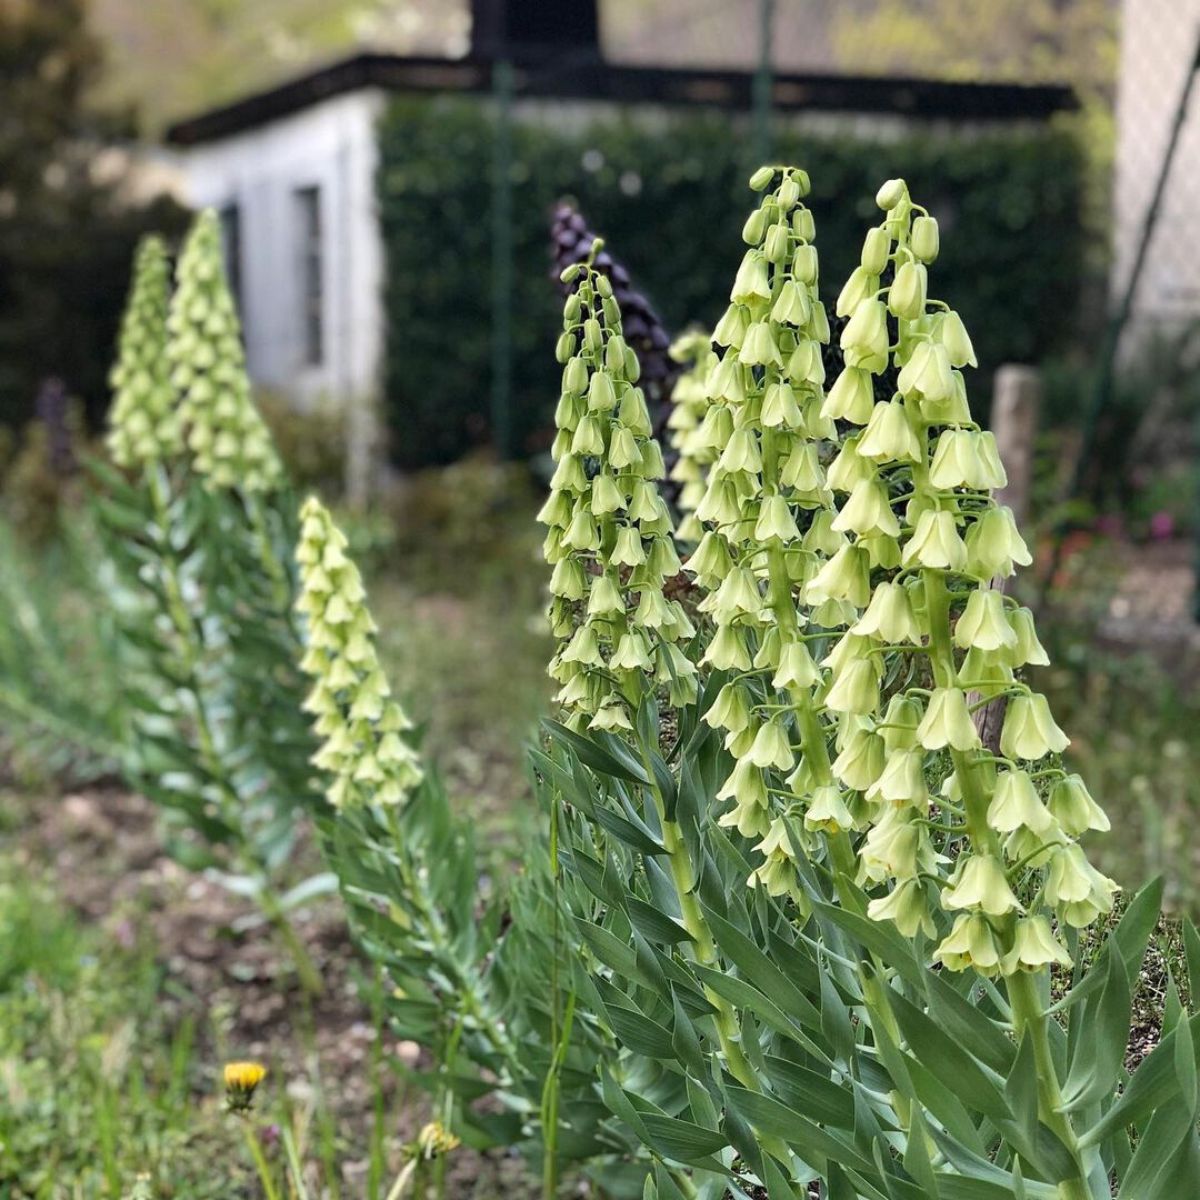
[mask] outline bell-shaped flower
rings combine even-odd
[[[886,310],[882,302],[872,299],[864,299],[855,308],[840,337],[840,345],[847,366],[864,368],[873,372],[882,371],[887,364],[889,342]]]
[[[587,607],[588,617],[612,616],[625,613],[625,600],[617,581],[611,573],[607,572],[593,579]]]
[[[619,730],[631,731],[633,727],[623,701],[614,693],[610,693],[597,709],[588,723],[590,729],[612,732]]]
[[[935,404],[950,398],[954,392],[955,385],[947,352],[943,346],[927,341],[917,343],[897,378],[897,387],[902,394]]]
[[[791,641],[784,644],[780,651],[777,669],[771,685],[777,690],[796,690],[809,689],[817,685],[821,678],[820,673],[809,652],[805,643],[801,641]]]
[[[861,425],[866,424],[870,419],[874,405],[874,392],[872,374],[862,367],[846,366],[828,391],[821,409],[821,416],[834,420],[845,420]]]
[[[988,466],[980,452],[980,435],[974,431],[963,429],[947,429],[941,433],[936,444],[930,467],[929,481],[937,488],[946,489],[965,487],[981,490],[990,486]]]
[[[728,546],[724,539],[714,531],[707,531],[685,564],[685,569],[696,576],[698,581],[705,587],[711,588],[728,574],[733,565]]]
[[[886,753],[890,757],[898,755],[902,751],[913,749],[918,746],[917,732],[923,714],[919,701],[903,693],[897,693],[890,700],[882,722],[879,727],[884,740]]]
[[[919,566],[944,569],[957,572],[966,568],[968,556],[967,548],[959,534],[954,514],[940,510],[927,510],[920,515],[911,538],[905,547],[902,561],[906,567]]]
[[[781,470],[780,481],[783,486],[793,489],[798,495],[798,499],[817,499],[826,490],[826,479],[824,471],[820,464],[817,443],[810,441],[805,441],[793,445]]]
[[[1108,817],[1092,797],[1081,777],[1076,774],[1069,774],[1056,782],[1050,791],[1048,803],[1049,811],[1068,835],[1077,837],[1090,830],[1107,831],[1111,828]]]
[[[918,742],[928,750],[937,750],[947,747],[960,751],[976,749],[980,746],[979,734],[971,718],[965,694],[958,688],[936,688],[929,699],[927,710],[917,730]]]
[[[1038,835],[1045,835],[1055,828],[1056,821],[1041,800],[1028,773],[1022,770],[1016,769],[1000,773],[987,813],[987,821],[991,828],[1003,833],[1009,833],[1023,827]]]
[[[899,883],[885,896],[873,899],[869,902],[867,912],[870,918],[877,921],[891,920],[903,937],[914,938],[919,931],[927,937],[935,936],[936,928],[922,882],[916,879],[908,879]]]
[[[814,336],[800,339],[787,361],[786,373],[789,380],[798,387],[807,387],[818,393],[825,383],[826,374],[820,341]]]
[[[845,601],[857,608],[865,607],[870,598],[869,564],[865,550],[853,543],[846,543],[820,569],[806,587],[806,601],[811,604],[817,604],[826,599]]]
[[[878,779],[884,768],[884,745],[881,737],[868,728],[860,728],[847,741],[844,748],[831,767],[837,777],[846,787],[859,791],[865,791]]]
[[[962,971],[972,969],[986,977],[994,976],[1000,968],[1002,956],[1000,945],[988,920],[981,912],[970,912],[957,917],[951,931],[934,951],[933,958],[951,971]]]
[[[838,454],[830,465],[827,475],[828,484],[834,491],[850,493],[856,484],[864,479],[873,479],[876,474],[876,468],[873,463],[859,456],[857,452],[858,437],[847,437]]]
[[[890,806],[876,825],[871,828],[861,846],[859,859],[861,880],[877,883],[887,879],[913,879],[933,865],[934,855],[920,824],[913,820],[911,810]]]
[[[762,886],[768,895],[775,897],[791,895],[806,916],[810,909],[810,904],[800,885],[795,854],[786,824],[782,818],[775,818],[760,842],[754,848],[764,856],[764,862],[753,871],[747,882],[750,887]]]
[[[800,539],[800,532],[786,500],[782,495],[774,494],[764,498],[754,529],[754,535],[757,541],[764,544],[780,543],[787,544]]]
[[[803,416],[792,387],[787,381],[777,381],[769,384],[765,392],[760,419],[763,426],[770,428],[783,428],[799,432],[803,427]]]
[[[1014,974],[1020,971],[1037,973],[1052,965],[1071,967],[1072,960],[1068,952],[1053,934],[1048,918],[1042,915],[1023,917],[1016,922],[1012,949],[1004,956],[1002,968],[1004,975]]]
[[[770,300],[772,291],[768,275],[768,266],[766,258],[760,251],[751,249],[745,255],[736,275],[729,298],[736,304],[749,305],[761,300]]]
[[[735,827],[741,836],[749,838],[765,836],[770,826],[767,789],[762,771],[746,759],[739,759],[731,774],[717,794],[717,800],[734,800],[734,807],[719,818],[718,824],[724,827]]]
[[[879,705],[879,684],[878,667],[868,658],[859,658],[850,662],[835,673],[825,700],[828,709],[835,712],[859,714],[875,713]]]
[[[878,463],[891,462],[918,462],[921,457],[921,446],[906,414],[903,404],[895,401],[876,404],[857,447],[858,455]]]
[[[773,717],[760,725],[746,758],[756,766],[763,768],[775,767],[780,770],[789,770],[794,762],[794,755],[789,742],[786,729],[781,719]]]
[[[866,610],[850,631],[856,635],[873,637],[890,644],[910,643],[919,645],[922,640],[922,633],[914,613],[908,590],[901,584],[884,581],[877,585]]]
[[[969,909],[983,912],[991,916],[1002,916],[1015,910],[1024,911],[1009,885],[1002,863],[989,855],[978,854],[959,859],[958,866],[947,888],[941,893],[942,906],[949,910]]]
[[[798,328],[807,325],[812,311],[812,302],[806,289],[794,280],[789,279],[784,282],[771,309],[771,320],[777,323],[790,325]]]
[[[924,808],[929,796],[924,774],[924,756],[920,750],[912,749],[889,752],[885,746],[886,764],[882,772],[867,790],[867,798],[895,804],[904,804]]]
[[[973,647],[965,654],[956,676],[956,681],[962,688],[977,692],[983,697],[994,697],[1008,690],[1013,682],[1013,673],[1009,663],[1011,653],[1005,650],[989,651]]]
[[[1015,524],[1011,510],[1003,506],[986,510],[967,529],[966,544],[971,572],[981,578],[1006,577],[1014,573],[1014,564],[1024,566],[1030,565],[1032,557]]]
[[[840,789],[834,785],[828,784],[816,788],[811,794],[804,818],[804,824],[807,829],[835,835],[856,828],[855,818],[847,806]]]
[[[718,627],[701,660],[702,664],[710,666],[717,670],[749,671],[751,667],[751,658],[743,632],[730,624]]]
[[[860,265],[851,274],[842,288],[835,303],[835,312],[838,317],[850,317],[862,303],[873,298],[879,290],[880,282],[878,273],[872,272]]]
[[[938,338],[946,350],[949,360],[954,367],[959,368],[966,366],[977,367],[978,363],[972,343],[964,324],[957,312],[950,310],[945,313],[938,327]]]
[[[782,359],[771,329],[770,323],[766,321],[759,321],[751,324],[747,330],[738,354],[738,361],[747,366],[782,366]]]
[[[740,614],[757,616],[762,607],[762,600],[757,581],[752,571],[744,567],[739,567],[730,571],[715,594],[714,613],[719,621],[725,622]]]
[[[1116,885],[1093,867],[1078,844],[1071,843],[1058,847],[1051,857],[1047,873],[1044,893],[1047,903],[1055,907],[1064,921],[1076,928],[1083,928],[1102,913],[1111,911],[1113,897],[1117,889]]]
[[[1030,665],[1049,665],[1049,657],[1037,635],[1033,613],[1027,607],[1020,607],[1009,611],[1008,618],[1016,637],[1016,642],[1012,655],[1013,666]]]
[[[1011,699],[1006,711],[1001,734],[1001,751],[1007,758],[1034,761],[1050,753],[1061,753],[1069,744],[1069,739],[1054,721],[1045,696],[1038,693],[1017,695]]]
[[[742,304],[731,304],[725,311],[712,332],[712,341],[718,345],[736,349],[740,348],[750,323],[749,310]]]
[[[863,536],[878,534],[887,537],[898,537],[900,532],[899,522],[891,507],[886,490],[876,478],[864,478],[857,483],[833,523],[833,530],[840,532],[853,532]]]
[[[963,649],[976,648],[987,651],[1006,650],[1016,647],[1017,636],[1006,615],[1003,594],[995,589],[980,587],[971,592],[966,605],[955,626],[954,637],[955,644]]]
[[[702,719],[713,728],[720,728],[732,732],[740,732],[750,725],[750,712],[748,694],[746,688],[740,684],[729,682],[722,687],[713,703],[704,714]]]

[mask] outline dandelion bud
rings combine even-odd
[[[252,1106],[254,1094],[266,1075],[266,1069],[261,1063],[250,1061],[227,1063],[223,1069],[223,1078],[226,1091],[226,1103],[229,1111],[239,1113],[248,1112]]]

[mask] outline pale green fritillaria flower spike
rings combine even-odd
[[[676,539],[681,545],[694,546],[703,534],[703,528],[695,515],[695,509],[705,493],[709,468],[716,458],[715,450],[700,434],[700,427],[708,407],[706,380],[716,362],[710,335],[695,331],[679,336],[668,350],[671,358],[686,366],[673,387],[671,398],[672,407],[667,422],[671,444],[676,454],[676,460],[670,471],[670,479],[679,485],[677,508],[681,516],[676,532]]]
[[[610,731],[632,729],[631,714],[648,688],[662,685],[674,707],[689,703],[696,695],[696,669],[678,644],[694,636],[695,629],[679,602],[664,595],[664,581],[680,572],[671,519],[656,483],[665,474],[661,449],[653,437],[636,355],[621,334],[621,315],[608,279],[588,263],[567,268],[563,281],[576,284],[566,300],[557,356],[564,369],[552,453],[556,465],[548,498],[537,518],[549,528],[544,545],[545,560],[552,566],[550,624],[560,644],[550,666],[569,725]]]
[[[120,331],[117,360],[109,376],[113,394],[107,443],[113,462],[126,469],[157,463],[180,452],[183,444],[175,391],[170,381],[166,327],[170,287],[170,271],[164,243],[158,236],[150,235],[141,240],[136,255],[131,288]]]
[[[168,349],[172,383],[180,395],[180,414],[195,470],[214,488],[236,488],[246,492],[270,491],[282,483],[283,471],[268,428],[253,403],[246,370],[238,317],[225,275],[221,250],[219,220],[211,209],[197,216],[178,261],[176,286],[168,318]]]
[[[952,929],[933,953],[948,969],[1010,974],[1069,961],[1046,916],[1080,928],[1111,909],[1115,886],[1090,865],[1074,838],[1108,825],[1081,781],[1047,760],[1068,745],[1044,698],[1015,679],[1017,667],[1047,661],[1029,614],[992,584],[1031,559],[1008,510],[998,506],[991,493],[1006,482],[993,437],[971,421],[962,369],[976,364],[972,345],[958,314],[928,296],[928,266],[939,252],[936,220],[913,204],[903,180],[889,180],[876,198],[886,217],[866,236],[860,264],[838,297],[837,313],[849,319],[840,339],[846,368],[830,390],[824,414],[865,428],[847,437],[829,476],[841,499],[835,525],[856,547],[875,543],[869,566],[881,573],[865,611],[835,653],[834,678],[825,702],[853,723],[835,767],[843,784],[861,791],[871,823],[859,850],[859,883],[893,887],[870,902],[870,915],[894,921],[903,934],[934,933],[933,904],[955,915]],[[874,665],[895,651],[928,659],[933,688],[912,686],[892,697],[884,713]],[[1007,697],[999,760],[984,751],[971,714],[971,701]],[[941,818],[932,822],[924,777],[928,757],[949,752],[953,768],[940,797]],[[893,356],[899,370],[897,394],[887,402],[873,403],[873,381]],[[1027,913],[1017,895],[1033,897]],[[889,265],[893,281],[881,285]]]
[[[719,822],[757,841],[763,860],[749,881],[774,895],[791,894],[803,908],[805,901],[796,870],[797,849],[814,850],[814,835],[854,829],[860,819],[849,810],[832,772],[816,699],[826,675],[809,650],[858,614],[854,604],[865,589],[865,573],[841,571],[848,539],[833,527],[833,499],[823,465],[838,437],[834,423],[822,414],[824,373],[821,345],[829,340],[829,326],[817,291],[818,269],[812,214],[801,201],[810,189],[807,175],[798,169],[765,167],[750,182],[764,196],[742,230],[747,249],[713,339],[722,351],[712,357],[705,385],[708,404],[688,443],[694,455],[704,453],[713,460],[694,516],[708,528],[686,565],[707,593],[700,609],[712,615],[716,629],[703,661],[716,669],[736,672],[703,718],[722,731],[736,765],[717,797],[734,803]]]
[[[367,608],[360,573],[346,553],[346,540],[329,513],[314,496],[301,506],[301,531],[296,553],[302,587],[295,607],[307,621],[307,648],[300,667],[315,680],[303,708],[315,717],[314,729],[324,742],[312,761],[333,778],[327,796],[336,809],[373,803],[385,806],[401,805],[424,776],[417,753],[404,736],[413,726],[393,697],[375,650],[376,627]]]

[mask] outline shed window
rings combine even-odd
[[[301,349],[304,365],[317,366],[324,361],[323,283],[323,249],[320,188],[314,186],[297,189],[295,194],[301,313]]]

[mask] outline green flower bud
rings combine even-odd
[[[867,232],[860,258],[860,266],[868,275],[875,276],[881,275],[888,262],[892,244],[891,239],[883,227],[873,227]]]
[[[1052,718],[1046,697],[1038,693],[1019,695],[1011,699],[1007,708],[1001,734],[1001,751],[1007,758],[1035,761],[1050,753],[1061,753],[1069,745],[1069,740]]]
[[[922,715],[921,707],[916,700],[899,692],[889,702],[881,728],[887,754],[891,756],[903,750],[914,749],[917,745],[917,731]]]
[[[902,320],[913,321],[917,320],[925,314],[927,283],[927,273],[924,264],[909,261],[900,265],[895,274],[894,280],[888,292],[888,309],[893,315]]]
[[[783,263],[788,258],[790,246],[790,226],[785,219],[774,224],[768,229],[764,243],[764,253],[768,261],[777,264]]]
[[[743,241],[752,246],[756,246],[762,242],[766,229],[768,217],[768,210],[764,207],[751,212],[743,227],[742,234]]]
[[[903,179],[895,178],[888,180],[881,186],[876,195],[876,203],[879,208],[885,211],[889,211],[897,207],[908,195],[907,185]]]
[[[816,285],[818,280],[818,261],[816,248],[809,244],[802,244],[794,251],[792,263],[792,275],[799,284],[811,287]]]
[[[812,242],[815,236],[815,223],[811,210],[804,208],[798,208],[792,212],[793,231],[802,242]]]
[[[910,238],[910,247],[916,257],[924,263],[930,263],[937,258],[939,251],[939,228],[936,219],[927,215],[919,215],[913,220]]]
[[[759,192],[765,191],[773,182],[777,168],[768,166],[761,166],[750,177],[749,185],[752,190]]]

